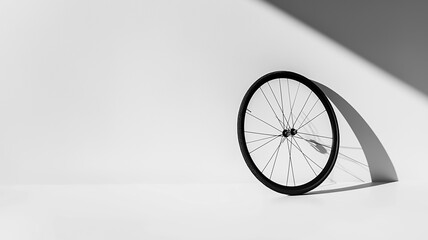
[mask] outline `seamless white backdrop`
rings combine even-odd
[[[383,143],[395,166],[401,181],[427,182],[425,170],[428,165],[425,154],[428,116],[428,98],[425,96],[294,19],[261,2],[255,1],[80,1],[9,1],[0,1],[0,184],[130,183],[222,183],[254,181],[242,160],[236,138],[236,117],[241,98],[252,82],[265,73],[276,70],[289,70],[298,72],[331,87],[351,103],[367,121]]]

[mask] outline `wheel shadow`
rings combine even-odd
[[[393,183],[391,182],[368,182],[370,183],[366,183],[350,186],[346,187],[342,187],[338,188],[321,190],[316,191],[312,191],[305,194],[303,195],[312,195],[325,194],[342,192],[356,190],[360,189],[373,187],[382,185],[390,183]]]
[[[337,108],[348,123],[358,140],[362,148],[368,164],[371,178],[374,183],[393,182],[398,181],[398,177],[391,160],[382,144],[375,133],[361,115],[341,96],[330,88],[316,81],[312,80],[325,94]]]

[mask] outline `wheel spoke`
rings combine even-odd
[[[317,166],[322,170],[323,168],[320,166],[315,162],[308,156],[299,148],[293,143],[291,142],[292,145],[296,147],[294,148],[296,148],[304,155],[313,163]]]
[[[270,124],[263,120],[248,112],[246,112],[247,114],[251,116],[264,123],[280,132],[282,132],[282,131]]]
[[[291,115],[292,111],[291,102],[291,96],[290,92],[289,79],[287,79],[287,83],[288,95],[290,110],[290,112],[287,122],[289,122]]]
[[[277,149],[275,158],[271,172],[269,179],[271,179],[275,166],[277,159],[280,149],[280,145],[281,146],[283,142],[282,140],[283,140],[281,136],[280,143]]]
[[[301,134],[313,136],[317,137],[322,138],[332,139],[332,137],[330,137],[319,135],[306,133],[302,132],[298,132],[298,134]]]
[[[278,135],[266,133],[259,132],[249,131],[243,131],[246,133],[254,134],[258,135],[273,136],[280,136],[282,135]]]
[[[265,172],[264,171],[269,164],[276,152],[279,151],[280,145],[281,147],[281,141],[280,143],[271,156],[261,172]]]
[[[339,146],[339,148],[344,149],[360,150],[363,149],[358,147],[343,146]],[[297,133],[298,136],[295,135],[294,137],[310,142],[314,141],[312,139],[308,139],[304,138]],[[331,148],[331,146],[319,143],[317,143],[317,144],[327,147]]]
[[[260,139],[248,141],[246,142],[247,144],[256,142],[261,141],[267,139],[269,139],[274,137],[276,136],[268,136],[270,137],[265,137]]]
[[[323,113],[327,111],[325,110],[323,110],[323,111],[307,122],[299,127],[298,129],[299,129],[306,125],[315,119]]]
[[[284,116],[284,112],[279,103],[275,93],[274,92],[269,82],[267,82],[268,85],[272,94],[273,95],[276,102],[280,110],[281,110],[282,116]],[[282,122],[283,126],[282,124],[283,129],[285,129],[285,124],[284,119]]]
[[[287,172],[286,185],[288,185],[289,174],[290,168],[291,156],[291,152],[290,145],[288,139],[285,141],[287,141],[287,145],[289,156],[288,168],[286,169],[288,169]]]
[[[288,183],[290,168],[291,168],[292,175],[293,179],[294,186],[296,186],[295,181],[294,170],[292,160],[292,144],[289,144],[289,140],[287,138],[287,145],[289,145],[289,162],[287,176],[287,181],[286,186]]]
[[[347,160],[356,164],[362,165],[363,166],[368,167],[368,165],[361,162],[344,154],[339,152],[338,155],[345,157],[343,159]],[[294,136],[294,137],[299,139],[304,140],[310,144],[312,144],[311,143],[320,145],[328,148],[331,149],[332,147],[328,145],[316,142],[313,140],[306,139],[300,136]],[[341,145],[339,148],[343,148]]]
[[[297,121],[299,117],[306,105],[312,93],[312,91],[311,91],[308,96],[301,110],[297,116],[295,122],[294,123],[297,123]],[[293,123],[293,128],[294,128],[294,124]]]
[[[292,151],[291,150],[292,150],[292,146],[290,145],[290,154],[291,162],[290,160],[291,164],[291,168],[293,179],[294,186],[296,186],[295,177],[293,163],[291,156]]]
[[[315,175],[316,177],[317,175],[316,173],[309,162],[306,157],[301,150],[300,146],[294,138],[294,140],[295,142],[299,148],[299,150],[302,154],[302,155],[305,159],[305,160]],[[291,143],[293,139],[292,137],[291,141]]]
[[[298,84],[298,89],[297,87],[296,93],[294,98],[292,108],[291,106],[290,114],[292,125],[294,126],[293,114],[292,114],[296,100],[300,87],[300,81]],[[290,121],[290,118],[289,119]]]
[[[270,102],[267,97],[262,88],[261,86],[260,89],[263,95],[270,107],[275,116],[279,123],[282,128],[284,128],[284,125],[278,117]]]
[[[284,110],[283,96],[282,92],[281,81],[280,79],[278,80],[279,84],[280,91],[281,101],[282,110],[283,120],[284,125],[285,123],[285,119],[286,121]],[[287,128],[289,127],[289,123],[287,119]]]
[[[282,136],[280,135],[278,136],[277,136],[265,143],[253,150],[249,152],[250,154],[264,146],[276,139],[280,136]]]
[[[317,100],[312,107],[308,113],[305,117],[303,121],[302,120],[302,124],[303,124],[314,108],[317,103],[318,103],[319,99],[317,99]],[[298,129],[299,129],[301,125],[297,128]]]

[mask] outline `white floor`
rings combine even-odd
[[[398,182],[354,190],[293,197],[277,194],[256,183],[252,184],[208,184],[202,185],[192,184],[170,185],[155,184],[151,185],[67,185],[35,186],[0,186],[0,239],[45,239],[178,239],[427,239],[426,218],[428,211],[428,191],[423,185],[409,184]]]

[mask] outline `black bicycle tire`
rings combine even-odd
[[[241,102],[238,114],[237,128],[239,145],[242,154],[247,166],[256,178],[267,187],[279,193],[290,195],[298,195],[303,194],[312,190],[321,184],[328,176],[332,170],[336,161],[339,149],[339,128],[336,116],[329,100],[319,87],[309,79],[297,73],[288,71],[275,71],[267,74],[261,77],[250,86]],[[261,86],[267,82],[279,78],[293,79],[305,85],[316,94],[323,105],[328,115],[332,131],[332,145],[329,158],[326,164],[320,173],[312,180],[304,184],[297,186],[287,186],[281,185],[267,178],[256,166],[251,157],[246,143],[244,129],[246,110],[251,99],[254,94]]]

